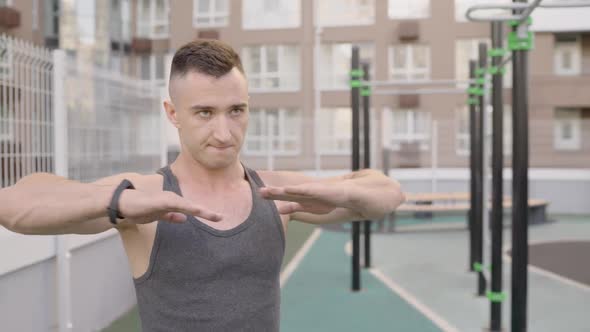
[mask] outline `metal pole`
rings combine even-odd
[[[431,190],[433,193],[437,192],[437,180],[438,158],[438,123],[435,119],[433,122],[432,120],[431,149]]]
[[[363,103],[364,145],[363,153],[364,159],[363,168],[370,168],[370,158],[371,154],[370,145],[370,92],[369,87],[363,87],[363,90],[361,91]],[[366,219],[363,223],[364,233],[364,264],[365,268],[371,268],[371,221]],[[370,81],[370,67],[368,63],[364,63],[362,67],[364,75],[363,78],[364,81]]]
[[[54,163],[55,174],[68,178],[68,116],[65,101],[64,81],[66,73],[66,55],[64,50],[53,50],[53,82],[54,92],[53,96],[54,124],[54,130],[55,134],[54,141],[55,156]],[[56,244],[57,294],[58,332],[67,332],[73,330],[72,317],[71,284],[71,253],[69,249],[68,235],[57,235],[55,238]]]
[[[512,274],[511,297],[512,312],[511,321],[512,331],[516,332],[527,331],[527,299],[528,277],[527,273],[528,259],[528,166],[529,162],[528,157],[529,153],[528,144],[528,55],[526,50],[514,50],[513,55],[513,162],[512,227]],[[525,23],[512,28],[521,37],[525,37],[528,33],[528,27]],[[514,0],[514,2],[527,2],[522,0]]]
[[[352,171],[357,171],[360,167],[359,125],[360,115],[360,67],[359,46],[352,46],[351,69],[351,95],[352,117]],[[355,220],[352,224],[352,243],[353,247],[352,264],[352,291],[360,291],[360,256],[359,252],[360,246],[360,222]]]
[[[503,82],[501,70],[499,69],[492,75],[493,130],[492,163],[492,217],[491,280],[491,290],[492,294],[501,294],[502,290],[502,258],[503,228],[503,131]],[[501,313],[502,305],[501,301],[491,299],[491,312],[490,331],[501,331]],[[492,22],[492,48],[496,50],[502,49],[503,45],[503,31],[501,22]],[[492,56],[492,68],[499,68],[502,60],[502,55]]]
[[[314,149],[315,153],[314,157],[315,161],[315,168],[316,176],[318,176],[321,169],[321,164],[320,141],[319,137],[320,127],[319,113],[321,108],[320,70],[320,59],[321,51],[320,53],[322,29],[319,18],[319,0],[314,0],[314,19],[315,23],[314,42]]]
[[[274,139],[274,132],[275,120],[273,116],[270,112],[266,112],[266,130],[267,150],[266,148],[267,156],[267,170],[272,171],[274,170],[274,151],[273,147]]]
[[[469,106],[469,118],[470,140],[470,195],[469,224],[469,245],[469,271],[474,271],[475,255],[475,216],[474,209],[475,211],[476,183],[475,179],[476,169],[476,155],[475,151],[476,147],[476,120],[477,106],[472,103]],[[476,62],[475,60],[469,60],[469,75],[472,80],[475,78]],[[474,88],[476,84],[472,83],[469,87]]]
[[[476,182],[475,216],[476,233],[475,231],[475,261],[479,264],[478,273],[477,293],[480,297],[485,295],[486,283],[483,271],[483,222],[484,204],[483,200],[484,182],[484,166],[483,161],[484,153],[485,125],[484,121],[486,109],[486,101],[483,95],[479,99],[479,108],[476,117],[476,171],[475,178]],[[487,45],[484,43],[479,43],[479,52],[478,69],[485,70],[487,66]],[[480,84],[481,88],[484,89],[484,95],[485,95],[485,84]],[[485,80],[485,73],[478,76]]]

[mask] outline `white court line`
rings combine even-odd
[[[445,332],[458,332],[458,329],[453,326],[447,321],[441,317],[433,311],[428,307],[422,303],[415,297],[410,293],[402,287],[386,276],[379,270],[375,268],[368,269],[371,274],[372,274],[390,289],[401,297],[407,302],[411,305],[417,310],[429,319],[442,330]]]
[[[459,330],[420,301],[408,291],[381,272],[378,268],[370,268],[369,272],[379,280],[387,287],[403,299],[430,320],[444,332],[458,332]],[[352,251],[352,245],[350,241],[345,246],[345,253],[350,256]]]
[[[321,229],[317,226],[316,228],[304,243],[301,248],[300,248],[292,259],[281,273],[280,276],[280,283],[281,289],[285,285],[287,281],[311,248],[312,246],[319,237],[321,233]]]

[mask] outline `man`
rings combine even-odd
[[[218,41],[196,41],[183,46],[173,57],[170,79],[170,101],[164,102],[167,118],[178,130],[181,146],[180,156],[171,164],[152,175],[129,173],[114,175],[87,185],[49,174],[33,174],[23,178],[14,186],[0,190],[0,222],[6,229],[25,234],[99,233],[114,227],[119,232],[132,270],[143,329],[149,331],[279,331],[279,275],[285,244],[284,233],[290,220],[317,224],[378,218],[394,210],[405,199],[398,183],[376,171],[366,170],[328,179],[317,179],[293,172],[253,171],[240,163],[239,154],[246,132],[249,114],[247,82],[239,57],[231,47]]]

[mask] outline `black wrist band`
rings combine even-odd
[[[124,179],[118,186],[115,190],[110,202],[109,206],[107,207],[109,219],[113,225],[117,225],[117,219],[124,219],[119,210],[119,200],[120,196],[124,190],[129,189],[135,189],[132,183],[128,180]]]

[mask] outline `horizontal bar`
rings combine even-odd
[[[407,80],[379,81],[362,81],[362,84],[375,87],[384,86],[408,86],[417,85],[421,86],[434,85],[439,85],[462,84],[472,84],[476,82],[473,80],[467,80],[445,79],[437,79],[433,80]]]
[[[417,94],[465,94],[467,93],[465,89],[399,89],[397,90],[379,90],[373,91],[373,95],[396,95]]]
[[[498,21],[502,22],[507,21],[517,20],[521,22],[525,20],[529,17],[531,13],[539,4],[542,0],[535,0],[535,2],[531,4],[523,3],[490,4],[475,5],[469,8],[466,13],[466,17],[469,21],[478,22],[487,22]],[[498,9],[510,10],[519,9],[523,10],[523,13],[518,15],[513,15],[513,14],[501,17],[492,18],[483,18],[473,17],[472,14],[477,11],[488,10],[495,10]]]

